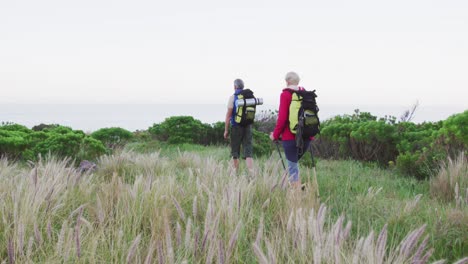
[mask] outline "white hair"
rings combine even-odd
[[[300,80],[299,75],[296,73],[291,71],[286,74],[285,81],[289,84],[294,85],[298,85]]]
[[[240,79],[236,79],[234,82],[235,89],[242,89],[244,88],[244,84],[242,80]]]

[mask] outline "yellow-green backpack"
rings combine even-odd
[[[243,90],[239,92],[240,93],[233,95],[235,96],[235,100],[234,104],[236,108],[236,111],[234,121],[241,126],[246,126],[251,124],[254,122],[256,110],[256,105],[252,105],[248,106],[245,101],[247,99],[255,98],[252,91],[249,89],[243,89]],[[236,102],[243,100],[243,106],[238,106],[240,105]]]
[[[296,135],[296,139],[299,136],[304,139],[309,138],[316,135],[320,133],[320,121],[318,115],[319,108],[318,107],[315,99],[317,96],[315,91],[297,90],[299,91],[292,91],[292,100],[289,109],[289,127],[292,133]]]

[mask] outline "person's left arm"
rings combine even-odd
[[[288,125],[289,111],[289,106],[291,102],[291,93],[286,91],[283,91],[280,96],[280,101],[278,117],[274,130],[270,135],[270,139],[274,141],[279,139],[281,135]]]

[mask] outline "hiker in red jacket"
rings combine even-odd
[[[281,140],[285,153],[286,158],[288,163],[289,181],[292,187],[297,188],[301,188],[301,182],[299,172],[298,162],[304,153],[299,153],[298,147],[296,146],[295,135],[291,131],[289,127],[289,109],[292,99],[292,92],[295,90],[303,90],[304,88],[298,86],[300,79],[297,73],[293,72],[287,72],[285,79],[287,87],[283,89],[280,98],[279,112],[278,117],[274,131],[270,133],[270,139],[274,141]],[[304,141],[303,149],[307,149],[310,143],[310,139]]]

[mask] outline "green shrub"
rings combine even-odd
[[[30,129],[22,125],[17,124],[13,123],[7,123],[5,124],[0,126],[0,130],[9,131],[15,131],[19,132],[30,133],[31,131]]]
[[[448,157],[454,158],[461,151],[466,150],[468,143],[468,111],[451,116],[446,121],[432,122],[426,122],[419,124],[404,121],[397,123],[395,117],[389,116],[378,118],[368,113],[356,110],[354,114],[348,115],[336,116],[328,120],[323,121],[321,125],[321,132],[312,143],[312,147],[316,156],[323,158],[346,159],[350,158],[356,160],[372,162],[377,162],[381,165],[396,164],[396,168],[403,174],[410,175],[420,179],[426,179],[436,172],[440,163]]]
[[[451,116],[443,122],[442,127],[437,134],[438,141],[435,143],[441,145],[450,156],[451,158],[455,158],[459,152],[467,149],[468,145],[468,109],[462,113],[456,114]]]
[[[320,157],[324,159],[339,159],[340,157],[340,144],[337,142],[325,137],[319,135],[315,137],[315,138],[311,143],[311,145],[313,152],[315,156]]]
[[[83,140],[84,136],[78,133],[74,133],[71,131],[67,133],[47,133],[47,138],[44,140],[36,144],[32,149],[35,156],[40,154],[44,157],[49,153],[62,157],[75,157],[77,152],[79,152],[82,140]]]
[[[403,153],[398,156],[396,160],[397,168],[401,173],[415,177],[418,179],[422,179],[427,178],[428,175],[431,174],[431,168],[430,163],[425,160],[421,151],[417,151],[413,153],[409,152]]]
[[[140,142],[142,142],[151,141],[152,139],[151,133],[147,130],[138,130],[133,133],[133,141]]]
[[[87,136],[85,137],[84,137],[81,143],[80,150],[77,154],[78,155],[76,157],[80,160],[94,160],[98,158],[100,156],[105,154],[107,150],[106,148],[101,141],[100,141],[88,136]]]
[[[396,147],[399,153],[413,152],[417,151],[421,151],[425,148],[431,145],[435,138],[435,134],[442,127],[442,122],[425,122],[421,124],[416,124],[409,122],[402,122],[397,124],[397,129],[398,139]]]
[[[121,147],[131,139],[132,139],[133,135],[131,132],[122,128],[116,127],[112,127],[110,128],[103,128],[96,131],[91,134],[91,137],[100,141],[108,148],[110,149],[114,149],[118,147]]]
[[[323,121],[321,124],[321,130],[320,135],[316,138],[319,138],[323,141],[329,141],[336,142],[337,150],[336,150],[338,158],[352,158],[351,141],[351,133],[359,128],[360,124],[371,121],[376,121],[377,117],[372,115],[367,112],[360,112],[357,108],[353,115],[346,115],[336,116],[328,120]]]
[[[338,116],[327,121],[322,123],[321,127],[321,131],[319,137],[322,141],[329,142],[336,142],[337,149],[335,151],[336,158],[349,158],[351,155],[350,139],[350,135],[356,125],[352,123],[351,119],[346,116]]]
[[[33,131],[26,127],[22,125],[11,123],[3,123],[0,127],[0,157],[3,156],[7,157],[11,159],[19,159],[23,158],[25,151],[30,147],[31,141],[31,135]]]
[[[225,145],[228,143],[227,142],[224,138],[224,133],[225,123],[223,122],[217,122],[211,125],[203,124],[204,128],[203,129],[203,134],[198,144],[207,145]]]
[[[270,139],[268,134],[261,132],[257,131],[253,128],[253,143],[252,141],[253,147],[253,153],[255,157],[266,156],[272,155],[271,154],[274,149],[273,144]]]
[[[173,144],[182,144],[186,143],[191,144],[211,145],[222,144],[226,144],[223,137],[224,129],[224,122],[218,122],[212,125],[202,123],[201,121],[197,120],[190,116],[176,116],[167,118],[161,123],[155,124],[147,130],[155,139]]]
[[[397,159],[397,167],[402,173],[412,175],[419,179],[425,179],[435,174],[439,169],[439,164],[447,159],[447,157],[454,159],[462,151],[466,150],[468,143],[467,131],[468,121],[468,110],[462,113],[453,115],[443,122],[429,123],[425,123],[418,125],[403,123],[399,126],[401,139],[397,146],[397,148],[400,153]]]
[[[82,158],[93,159],[105,153],[105,147],[101,142],[91,138],[79,130],[72,130],[71,128],[60,126],[48,126],[39,131],[32,130],[20,125],[14,124],[0,125],[0,156],[6,156],[13,159],[19,159],[36,160],[39,155],[46,157],[49,153],[61,157],[69,157],[73,159],[78,159]]]
[[[56,124],[45,124],[41,123],[40,125],[35,125],[37,126],[32,127],[32,130],[37,131],[42,131],[46,129],[52,129],[61,125]]]
[[[190,116],[177,116],[166,118],[163,122],[159,124],[155,124],[149,128],[149,132],[156,137],[157,140],[166,141],[171,144],[194,143],[198,143],[201,137],[199,132],[204,132],[204,127],[201,121],[197,120]]]
[[[368,161],[376,161],[382,164],[386,164],[390,161],[394,160],[397,155],[396,146],[396,130],[395,126],[386,122],[386,120],[381,120],[377,121],[370,121],[359,123],[355,130],[350,133],[350,148],[352,156],[355,160]]]
[[[388,117],[379,119],[367,112],[361,112],[356,109],[354,115],[347,115],[337,116],[331,119],[323,121],[321,125],[321,133],[312,144],[313,148],[318,155],[324,158],[341,158],[345,159],[350,158],[363,161],[376,161],[382,164],[385,164],[396,157],[397,153],[395,146],[396,137],[395,117]]]
[[[263,110],[256,114],[254,125],[253,123],[254,128],[258,131],[263,132],[268,134],[274,130],[276,124],[278,112],[277,110],[273,111],[274,110]]]
[[[22,153],[28,148],[30,142],[29,137],[29,133],[23,132],[24,131],[19,131],[3,130],[0,126],[0,157],[6,156],[11,159],[21,158]]]

